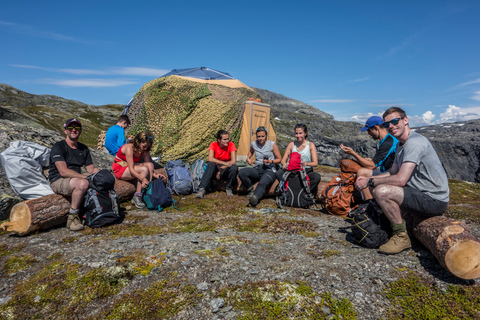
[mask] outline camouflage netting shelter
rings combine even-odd
[[[230,138],[238,147],[246,102],[250,98],[257,99],[261,98],[255,91],[233,78],[232,87],[227,86],[230,80],[223,80],[209,81],[174,75],[168,75],[151,81],[145,84],[134,97],[126,113],[131,120],[132,124],[128,133],[134,135],[141,131],[148,130],[154,135],[154,142],[151,153],[155,156],[161,156],[164,161],[175,159],[181,159],[191,162],[198,158],[207,159],[209,144],[215,140],[214,135],[219,130],[224,129],[230,132]]]

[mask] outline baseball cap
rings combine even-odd
[[[381,117],[377,116],[371,116],[371,117],[367,119],[365,126],[361,129],[361,132],[363,132],[371,128],[376,125],[381,125],[383,124],[383,120]]]
[[[70,124],[75,123],[80,124],[78,125],[82,126],[81,122],[75,118],[70,118],[72,119],[69,119],[65,122],[64,127],[65,128],[67,128]]]

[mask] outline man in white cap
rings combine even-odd
[[[73,118],[66,121],[64,125],[65,139],[54,144],[51,150],[50,158],[49,179],[52,189],[55,193],[67,196],[71,196],[71,205],[67,222],[67,227],[73,231],[78,231],[84,228],[80,220],[79,215],[83,200],[89,186],[89,182],[85,179],[87,175],[81,173],[81,169],[84,165],[89,175],[99,171],[94,165],[88,147],[78,141],[82,131],[82,126],[79,120]]]
[[[373,116],[368,118],[364,127],[362,127],[361,132],[367,132],[373,140],[378,140],[380,141],[377,147],[377,151],[372,159],[360,157],[353,149],[340,144],[340,148],[346,153],[354,157],[362,167],[357,172],[357,176],[369,177],[378,175],[385,172],[391,168],[393,164],[398,140],[387,131],[383,124],[383,119],[378,116]],[[363,190],[364,201],[373,198],[368,188]]]

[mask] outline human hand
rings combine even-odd
[[[307,162],[305,161],[304,160],[301,164],[301,165],[304,169],[307,165]]]
[[[148,186],[149,182],[147,178],[143,178],[141,182],[142,186],[142,188],[146,188]]]
[[[252,163],[251,159],[247,159],[247,163],[248,165],[253,166],[253,161]]]
[[[340,144],[340,148],[346,153],[350,155],[352,155],[353,151],[353,149],[349,147],[345,146],[342,144]]]
[[[360,176],[356,178],[355,186],[357,190],[361,190],[367,188],[368,186],[368,182],[369,178],[367,177]]]

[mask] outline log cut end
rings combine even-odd
[[[11,231],[15,231],[21,235],[33,232],[31,222],[31,216],[30,209],[27,205],[25,201],[17,204],[12,208],[10,216],[10,222],[3,223],[1,226],[4,230]]]
[[[445,259],[445,263],[448,270],[457,277],[464,279],[474,279],[480,277],[480,242],[469,239],[467,240],[460,240],[453,244],[446,254]]]

